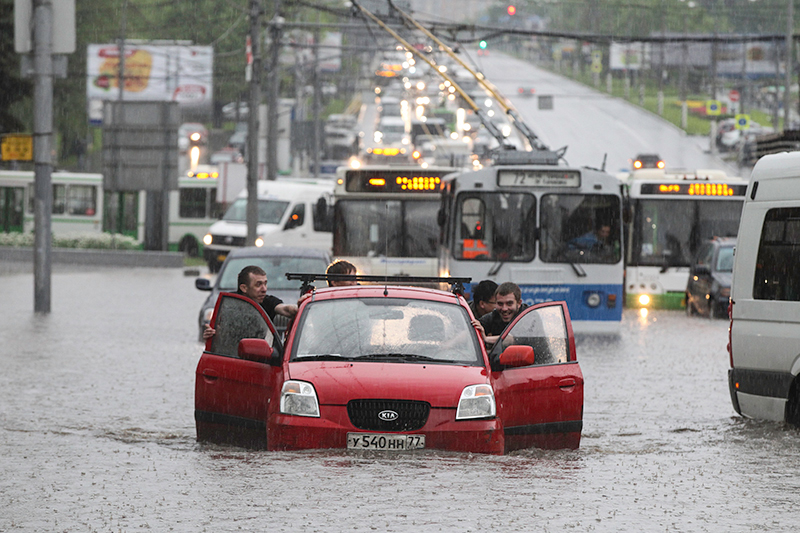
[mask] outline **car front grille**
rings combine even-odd
[[[348,414],[351,422],[357,429],[376,431],[413,431],[422,428],[426,423],[430,410],[430,404],[426,402],[406,400],[361,399],[363,400],[351,400],[347,405]],[[383,412],[383,417],[379,416]]]
[[[212,244],[230,246],[241,247],[245,247],[246,237],[234,237],[222,235],[212,235]]]

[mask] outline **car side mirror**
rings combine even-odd
[[[242,339],[238,345],[238,356],[242,359],[271,365],[272,361],[273,350],[269,343],[264,339],[249,338],[247,339]]]
[[[212,289],[211,284],[209,279],[205,278],[196,278],[195,285],[198,290],[207,291],[211,291]]]
[[[532,346],[526,345],[513,345],[506,348],[499,356],[499,361],[500,365],[511,367],[517,367],[530,366],[535,363],[534,351]]]

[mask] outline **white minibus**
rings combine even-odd
[[[733,407],[740,414],[749,418],[778,421],[800,424],[800,389],[798,377],[800,370],[800,152],[767,155],[758,161],[753,170],[744,201],[736,249],[729,312],[731,317],[728,349],[730,357],[729,383]]]

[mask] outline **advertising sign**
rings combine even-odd
[[[618,43],[612,42],[610,46],[609,57],[609,65],[612,70],[638,70],[643,68],[644,61],[645,49],[642,43]]]
[[[209,46],[177,45],[143,45],[126,43],[125,48],[123,99],[127,101],[173,101],[184,107],[211,107],[212,102],[213,48]],[[119,73],[120,65],[119,50],[116,44],[102,45],[88,45],[87,50],[87,99],[100,101],[119,100]]]

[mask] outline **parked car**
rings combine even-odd
[[[211,292],[201,307],[198,318],[199,338],[202,339],[203,327],[209,323],[220,292],[237,292],[237,277],[242,268],[249,265],[257,265],[266,271],[268,282],[268,294],[276,296],[286,303],[295,303],[300,295],[301,282],[286,280],[285,272],[323,272],[331,260],[327,252],[314,249],[286,247],[280,247],[246,247],[232,250],[222,265],[217,276],[213,281],[208,277],[197,278],[195,284],[197,289]],[[276,316],[276,326],[279,332],[285,330],[288,321],[285,317]]]
[[[686,311],[688,315],[700,315],[715,318],[727,317],[727,311],[729,302],[733,268],[736,239],[732,237],[716,237],[701,245],[692,261],[686,291]]]
[[[196,370],[195,415],[198,441],[277,450],[293,450],[321,448],[400,451],[427,448],[454,451],[499,454],[530,447],[578,449],[582,430],[583,378],[576,356],[572,328],[565,302],[548,302],[527,308],[509,326],[488,354],[470,321],[473,317],[463,296],[433,289],[380,285],[317,288],[312,297],[304,300],[283,344],[260,306],[237,295],[221,294],[211,320],[215,330],[239,328],[240,339],[216,335],[208,340]]]

